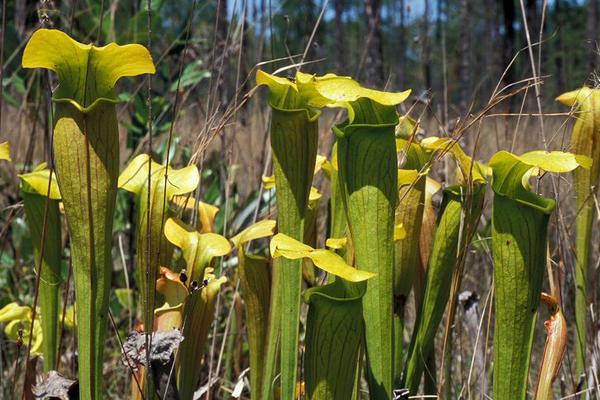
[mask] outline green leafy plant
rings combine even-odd
[[[540,301],[543,276],[546,262],[548,218],[555,207],[555,201],[530,191],[529,179],[542,171],[553,172],[569,172],[581,166],[587,168],[592,165],[589,157],[567,153],[536,151],[517,156],[502,150],[492,157],[489,164],[493,174],[492,183],[494,198],[492,217],[492,242],[496,298],[495,307],[494,356],[494,398],[525,399],[534,333],[534,326]]]
[[[70,235],[77,301],[77,331],[79,351],[80,400],[103,399],[102,381],[104,342],[106,332],[111,274],[111,255],[112,231],[119,163],[118,126],[115,105],[117,101],[115,85],[120,78],[156,72],[148,50],[139,45],[120,46],[113,43],[103,47],[78,43],[60,30],[39,29],[33,34],[25,47],[22,64],[24,68],[45,68],[56,72],[60,83],[53,97],[55,107],[53,144],[58,185],[62,196]]]
[[[167,165],[162,165],[150,160],[148,154],[141,154],[133,159],[120,175],[118,185],[121,188],[135,194],[137,209],[136,239],[137,245],[137,270],[140,287],[140,303],[142,307],[144,325],[152,328],[155,302],[155,287],[154,283],[158,277],[159,265],[169,265],[172,257],[173,248],[170,242],[164,239],[163,227],[169,215],[170,203],[174,196],[179,196],[192,192],[198,185],[200,177],[196,166],[190,166],[180,169],[175,169]],[[148,177],[151,173],[150,186]]]
[[[253,322],[247,324],[249,353],[251,398],[260,398],[260,393],[265,384],[264,377],[264,356],[267,345],[266,339],[268,330],[271,289],[271,275],[269,258],[260,255],[248,254],[245,248],[250,241],[271,236],[274,234],[276,222],[272,220],[262,220],[245,229],[231,239],[237,249],[239,260],[238,269],[243,297],[245,304],[246,320]]]
[[[318,400],[349,399],[354,391],[359,351],[362,338],[363,326],[361,299],[365,290],[364,281],[374,278],[375,274],[354,268],[346,263],[341,256],[330,250],[313,248],[282,234],[276,234],[271,241],[270,248],[273,258],[281,256],[291,259],[310,259],[314,265],[336,278],[334,282],[328,285],[308,289],[304,294],[304,300],[310,305],[307,318],[306,339],[305,371],[307,392],[310,399]],[[340,332],[346,332],[345,337],[339,337]]]
[[[278,211],[277,223],[279,231],[297,240],[303,240],[305,219],[307,212],[309,196],[317,152],[319,111],[309,106],[303,93],[294,82],[258,71],[257,76],[257,84],[268,86],[271,93],[270,104],[272,111],[270,135],[273,152]],[[276,344],[280,335],[281,385],[281,398],[294,398],[296,389],[300,308],[300,299],[302,279],[302,261],[283,258],[274,263],[273,272],[272,303],[270,309],[270,327],[267,351],[267,362],[262,397],[266,400],[270,399],[272,395],[271,385],[275,376]],[[282,313],[286,315],[285,319],[281,318]]]
[[[304,364],[307,396],[312,400],[343,400],[355,398],[357,392],[356,385],[361,345],[364,338],[364,324],[362,316],[362,298],[367,286],[363,284],[350,284],[342,279],[338,279],[327,285],[308,289],[303,296],[304,300],[309,306],[305,339],[306,349]]]
[[[395,213],[395,224],[402,227],[405,232],[404,237],[395,241],[394,299],[394,386],[399,387],[401,383],[401,374],[403,370],[403,363],[404,319],[405,305],[415,280],[419,273],[419,240],[423,217],[427,167],[430,157],[429,153],[417,143],[411,143],[409,138],[403,139],[396,139],[397,150],[401,153],[399,159],[403,162],[402,169],[398,169],[398,191],[399,203]]]
[[[590,157],[593,161],[589,169],[576,169],[573,173],[573,182],[576,199],[575,203],[576,217],[576,232],[575,307],[576,311],[575,315],[577,339],[576,344],[576,373],[579,377],[584,373],[587,343],[587,296],[588,274],[590,259],[590,249],[592,237],[592,226],[596,208],[594,199],[597,194],[600,175],[600,89],[582,88],[562,94],[556,100],[573,108],[576,118],[571,137],[570,152]]]
[[[425,369],[425,362],[432,352],[436,333],[450,297],[453,275],[462,269],[465,261],[465,250],[473,237],[482,211],[486,182],[484,171],[485,167],[475,162],[462,151],[456,142],[450,139],[440,139],[433,137],[424,140],[422,145],[433,151],[450,152],[458,162],[462,184],[449,186],[444,191],[436,229],[426,274],[422,303],[419,309],[407,357],[404,384],[412,393],[416,393]]]
[[[331,88],[324,83],[322,90],[325,96],[329,93],[348,109],[348,120],[333,129],[337,137],[339,177],[346,211],[349,230],[352,238],[356,265],[360,268],[377,274],[369,283],[363,299],[363,314],[365,321],[365,335],[369,389],[372,397],[384,399],[391,398],[392,384],[393,331],[392,326],[393,304],[394,238],[394,217],[398,199],[397,166],[394,133],[394,127],[399,121],[393,106],[405,100],[410,92],[390,93],[370,91],[357,88],[355,92],[343,90],[343,85]]]
[[[181,308],[182,333],[185,338],[178,349],[176,361],[177,387],[181,398],[192,398],[201,373],[202,356],[214,314],[214,310],[216,298],[222,284],[228,281],[226,277],[215,278],[211,267],[214,258],[226,255],[231,251],[231,246],[228,240],[222,236],[214,233],[202,233],[176,219],[170,218],[165,223],[164,232],[167,239],[181,250],[186,264],[185,276],[186,282],[181,282],[180,275],[168,273],[163,276],[175,282],[179,293],[175,294],[176,301],[167,298],[168,307]]]

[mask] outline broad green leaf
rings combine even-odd
[[[566,167],[553,160],[564,160],[565,155],[558,152],[522,157],[503,151],[493,156],[489,163],[493,173],[492,187],[495,192],[492,215],[492,249],[494,261],[494,280],[496,289],[494,347],[494,398],[525,399],[536,317],[540,300],[543,277],[546,263],[547,237],[547,229],[549,217],[555,206],[555,201],[536,194],[528,190],[526,179],[535,171],[543,167],[552,170],[564,171]],[[570,160],[577,160],[574,156]]]
[[[10,153],[10,145],[8,141],[7,141],[0,143],[0,160],[3,160],[12,161]]]
[[[572,171],[580,166],[588,170],[592,165],[592,159],[586,156],[558,151],[547,152],[545,151],[539,150],[526,153],[518,157],[521,162],[537,167],[542,170],[550,172],[562,173]]]
[[[267,346],[267,335],[269,328],[269,315],[272,279],[269,259],[259,256],[246,254],[245,249],[247,243],[252,240],[273,236],[276,222],[272,220],[262,220],[248,227],[231,239],[237,249],[239,262],[238,267],[243,299],[245,304],[246,320],[253,323],[247,324],[248,340],[250,355],[250,386],[252,398],[258,398],[265,385],[265,362],[264,357]]]
[[[587,348],[588,312],[587,292],[593,222],[595,218],[596,208],[595,202],[600,174],[600,90],[583,87],[576,90],[562,94],[557,100],[571,107],[576,120],[572,130],[570,146],[570,152],[590,157],[593,161],[591,168],[588,170],[580,168],[573,170],[573,184],[576,197],[574,207],[576,214],[576,247],[575,285],[576,357],[575,376],[581,376],[584,371]]]
[[[177,387],[181,399],[192,399],[202,373],[202,361],[209,332],[214,318],[217,295],[222,285],[227,282],[227,278],[221,277],[209,281],[207,286],[192,292],[185,304],[183,316],[184,323],[182,332],[184,339],[178,348],[176,361],[177,377]]]
[[[553,200],[547,199],[534,193],[529,190],[529,178],[542,170],[550,172],[568,172],[580,166],[589,166],[589,158],[582,156],[576,156],[557,151],[549,153],[541,152],[534,152],[526,153],[522,156],[517,156],[505,151],[500,151],[491,158],[489,164],[493,171],[493,178],[492,187],[497,194],[509,197],[521,203],[537,208],[543,212],[550,213],[553,209],[555,204]]]
[[[390,399],[392,395],[393,359],[393,297],[394,243],[394,214],[398,201],[397,159],[394,132],[398,119],[394,106],[383,106],[368,98],[361,98],[349,104],[352,110],[347,121],[334,128],[337,139],[337,162],[339,170],[339,180],[340,196],[343,200],[351,242],[354,249],[355,263],[360,269],[377,275],[370,279],[363,300],[363,317],[365,321],[365,337],[367,360],[367,374],[371,398]]]
[[[135,44],[120,46],[114,43],[101,47],[79,43],[63,32],[52,29],[38,29],[31,37],[24,51],[22,64],[24,68],[43,68],[52,70],[58,74],[60,84],[54,95],[54,100],[60,102],[69,102],[79,111],[85,113],[91,111],[95,105],[102,101],[117,102],[116,93],[114,87],[120,78],[124,77],[155,73],[155,69],[149,52],[145,47]]]
[[[309,309],[307,317],[305,342],[306,348],[304,364],[307,397],[311,400],[347,400],[352,398],[360,348],[364,333],[364,323],[362,317],[362,297],[365,291],[365,284],[350,284],[338,279],[327,285],[308,289],[303,296],[305,302],[309,304]]]
[[[359,282],[364,281],[376,275],[375,274],[357,269],[350,266],[335,252],[323,249],[315,249],[286,235],[279,233],[272,238],[270,246],[270,251],[273,259],[281,256],[292,260],[305,258],[309,258],[318,267],[326,272],[333,274],[350,282]]]
[[[451,186],[445,189],[426,274],[422,300],[419,310],[407,356],[404,377],[404,387],[408,388],[411,394],[416,394],[425,368],[425,361],[432,352],[437,331],[450,297],[452,279],[455,271],[461,269],[465,261],[465,253],[475,231],[482,211],[485,194],[485,183],[473,185],[473,192],[469,192],[464,186]],[[432,191],[437,188],[433,185]]]

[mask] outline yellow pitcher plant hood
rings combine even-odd
[[[200,178],[197,167],[194,165],[178,169],[171,167],[167,168],[163,165],[151,160],[152,186],[163,184],[165,178],[165,174],[168,173],[167,186],[167,201],[176,195],[181,195],[192,192],[197,187]],[[148,185],[148,164],[150,157],[146,154],[141,154],[136,156],[119,176],[118,186],[123,189],[136,194],[140,193],[142,189]]]
[[[54,29],[38,29],[32,36],[25,48],[22,62],[23,68],[45,68],[53,71],[58,74],[60,84],[54,95],[54,101],[61,102],[69,102],[81,112],[89,112],[98,102],[105,101],[116,103],[117,99],[114,88],[119,78],[147,74],[155,74],[155,68],[148,50],[143,46],[136,44],[131,44],[122,46],[112,43],[102,47],[97,47],[91,44],[83,44],[74,40],[65,33]],[[92,81],[95,83],[81,85],[80,81]]]
[[[364,281],[376,275],[370,272],[356,269],[347,264],[342,257],[332,251],[324,249],[315,249],[292,238],[284,234],[279,233],[272,238],[270,245],[270,251],[273,258],[282,256],[289,259],[297,259],[308,258],[318,267],[324,271],[332,274],[351,282],[357,282]]]
[[[48,182],[50,178],[50,170],[46,168],[47,163],[41,163],[30,173],[19,175],[21,179],[21,189],[26,192],[40,195],[45,197],[48,193]],[[61,196],[56,178],[56,174],[54,172],[51,179],[49,198],[53,200],[60,200]]]
[[[10,146],[8,141],[0,143],[0,160],[3,160],[12,161],[10,153]]]
[[[200,233],[193,228],[174,218],[170,218],[165,222],[164,232],[167,239],[176,246],[182,250],[187,267],[187,273],[191,282],[192,280],[201,281],[204,275],[206,268],[210,266],[212,261],[216,257],[227,255],[231,250],[231,246],[228,240],[223,236],[213,233]]]

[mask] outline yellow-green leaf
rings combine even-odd
[[[8,141],[1,143],[0,144],[0,160],[3,160],[12,161],[10,153],[10,146]]]
[[[547,152],[542,150],[528,152],[518,157],[523,163],[537,167],[542,170],[550,172],[562,173],[572,171],[580,166],[586,169],[591,168],[592,160],[590,157],[582,155],[578,155],[566,152],[556,151]]]
[[[222,236],[214,233],[200,233],[193,228],[174,218],[170,218],[165,222],[164,233],[169,241],[182,250],[187,266],[187,270],[190,281],[194,280],[198,281],[203,279],[205,270],[211,263],[214,258],[228,254],[231,250],[231,246],[228,240]]]
[[[319,106],[337,107],[340,106],[346,107],[342,104],[355,101],[361,98],[368,98],[382,105],[397,105],[407,99],[412,90],[408,90],[401,92],[387,92],[366,88],[350,77],[344,76],[338,76],[334,74],[327,74],[324,76],[314,78],[314,87],[321,97],[321,98],[313,100]]]
[[[238,247],[252,240],[272,236],[274,233],[276,222],[277,221],[268,219],[259,221],[247,228],[230,239],[236,247]]]
[[[4,331],[6,335],[10,340],[15,341],[22,339],[23,343],[29,343],[29,333],[31,330],[31,320],[14,320],[7,324]],[[41,325],[37,319],[35,324],[34,322],[33,333],[33,338],[30,351],[32,355],[40,355],[43,342],[43,335]]]
[[[151,172],[152,176],[151,185],[164,185],[165,174],[168,174],[167,185],[167,200],[170,200],[173,196],[186,194],[192,192],[198,185],[200,179],[197,167],[194,165],[185,167],[181,169],[176,169],[172,167],[167,168],[163,165],[159,164],[152,160],[151,163]],[[150,157],[146,154],[140,154],[132,160],[119,177],[118,186],[121,188],[133,193],[139,194],[143,188],[148,186],[148,164]]]
[[[37,167],[30,173],[19,175],[20,179],[21,177],[22,190],[28,193],[32,193],[44,196],[48,195],[48,182],[50,178],[50,169],[41,169]],[[54,172],[51,178],[49,198],[55,200],[60,200],[61,196],[56,178],[56,174]],[[44,162],[41,166],[45,166]]]
[[[160,271],[161,275],[156,284],[156,290],[164,297],[166,306],[173,307],[182,304],[188,295],[188,290],[185,285],[179,278],[179,273],[176,273],[165,267],[161,267]]]
[[[214,225],[216,217],[220,210],[217,206],[200,201],[196,202],[194,198],[188,195],[178,195],[173,197],[172,203],[187,210],[192,210],[197,208],[198,212],[198,228],[201,233],[205,233],[214,232]]]
[[[88,112],[100,101],[117,102],[114,86],[120,78],[124,77],[155,73],[155,68],[149,52],[145,47],[135,44],[120,46],[114,43],[99,47],[89,44],[83,44],[74,40],[65,33],[55,29],[39,29],[33,34],[24,50],[22,65],[25,68],[44,68],[52,70],[58,74],[60,84],[54,96],[54,101],[65,101],[71,103],[82,112]]]
[[[488,170],[486,166],[476,161],[473,161],[471,157],[467,156],[456,140],[451,138],[441,138],[433,136],[426,138],[421,141],[421,144],[424,148],[435,151],[440,151],[444,153],[449,152],[453,155],[457,162],[462,174],[464,180],[472,174],[472,180],[475,182],[485,182],[488,174]]]
[[[281,256],[290,259],[297,259],[308,258],[318,267],[324,271],[332,274],[351,282],[357,282],[364,281],[374,276],[376,274],[356,269],[347,264],[342,257],[332,251],[323,249],[315,249],[292,238],[286,235],[279,233],[272,238],[270,246],[271,255],[275,258]]]
[[[326,247],[330,248],[331,249],[337,250],[346,248],[347,244],[347,239],[348,238],[345,237],[341,238],[328,238],[325,243]]]
[[[14,320],[18,320],[31,319],[31,308],[26,306],[19,306],[16,302],[12,302],[3,307],[0,311],[0,323],[4,323],[9,322]]]
[[[403,224],[396,224],[394,228],[394,241],[402,240],[405,239],[407,234]]]
[[[572,107],[576,105],[577,103],[581,103],[590,96],[592,95],[592,89],[588,87],[584,86],[584,87],[571,91],[562,94],[556,98],[556,100],[568,106]]]

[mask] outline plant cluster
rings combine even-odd
[[[137,332],[123,347],[124,364],[132,373],[131,397],[193,399],[200,392],[206,351],[222,286],[238,286],[246,322],[249,365],[248,393],[251,399],[281,399],[342,400],[368,398],[377,400],[396,399],[402,392],[418,396],[423,378],[426,391],[435,369],[435,338],[445,313],[447,330],[454,324],[458,294],[469,251],[489,198],[495,298],[494,309],[493,396],[497,399],[523,399],[534,389],[536,399],[552,399],[552,385],[565,355],[567,328],[558,288],[552,285],[550,294],[542,291],[548,256],[548,226],[556,201],[539,193],[539,182],[546,173],[573,173],[577,203],[576,351],[578,372],[586,366],[586,285],[594,207],[591,194],[598,180],[600,95],[596,89],[584,88],[559,96],[558,101],[583,111],[573,129],[571,152],[534,150],[520,155],[501,150],[483,164],[465,153],[456,137],[418,137],[419,123],[396,110],[411,92],[387,92],[365,88],[352,78],[330,74],[319,76],[297,71],[293,79],[257,71],[256,84],[269,88],[270,136],[274,173],[263,184],[275,194],[276,220],[266,217],[248,225],[231,237],[215,232],[218,208],[199,200],[200,171],[194,163],[179,169],[148,154],[138,154],[119,172],[117,80],[156,72],[149,51],[141,45],[84,45],[58,30],[40,29],[33,34],[24,51],[22,67],[51,69],[60,82],[53,94],[53,160],[21,176],[21,195],[34,248],[39,298],[31,305],[10,304],[0,310],[7,337],[27,344],[27,354],[41,355],[46,373],[59,368],[62,325],[76,332],[79,400],[103,399],[103,356],[110,316],[109,305],[113,256],[112,234],[118,190],[128,192],[135,202],[136,274],[138,314]],[[67,227],[76,298],[75,309],[63,313],[60,298],[63,225]],[[540,303],[550,309],[546,346],[535,390],[528,382]],[[345,110],[345,119],[332,128],[334,145],[319,156],[319,124],[324,108]],[[456,167],[456,178],[452,185],[440,185],[430,175],[433,165],[447,155]],[[406,306],[412,292],[417,312],[409,341],[405,339]],[[320,248],[316,237],[317,221],[328,221],[326,247]],[[327,198],[314,186],[321,172],[331,188]],[[222,272],[223,259],[235,266],[230,277]],[[0,158],[10,160],[8,144],[0,145]],[[437,210],[433,201],[443,186],[441,206]]]

